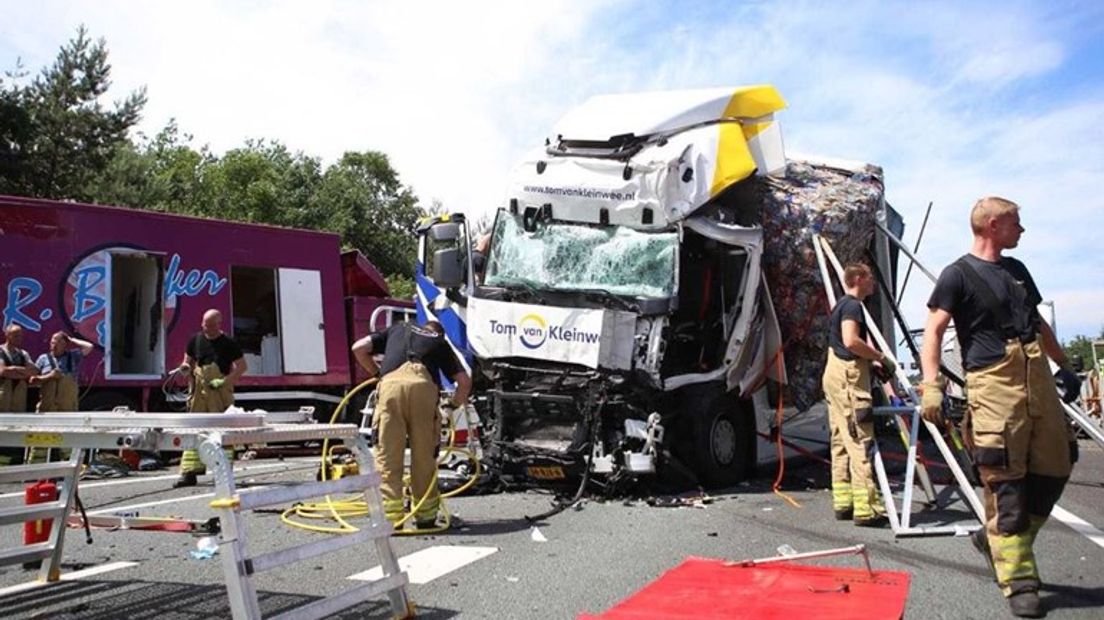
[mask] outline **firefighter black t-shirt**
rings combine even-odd
[[[381,377],[388,374],[408,361],[415,361],[424,364],[436,383],[440,383],[439,372],[451,378],[464,369],[443,336],[434,332],[409,323],[397,323],[384,332],[379,332],[371,335],[373,353],[382,353],[384,358],[380,368]]]
[[[845,346],[842,336],[842,321],[851,320],[857,322],[859,327],[859,337],[865,341],[869,332],[865,319],[861,302],[856,298],[850,295],[845,295],[839,299],[830,316],[830,326],[829,343],[832,350],[837,357],[843,360],[854,360],[858,357]]]
[[[961,260],[967,261],[989,287],[998,303],[1008,309],[1012,333],[1004,333],[993,310],[986,307],[986,295],[978,292],[959,266],[953,263],[943,270],[928,303],[928,307],[943,309],[952,315],[966,370],[977,370],[996,363],[1003,358],[1008,339],[1017,337],[1026,342],[1035,339],[1041,319],[1036,309],[1042,298],[1026,266],[1016,259],[1002,256],[999,262],[989,262],[967,253]]]
[[[202,332],[197,334],[189,341],[186,351],[191,358],[195,359],[198,365],[202,366],[212,363],[217,363],[221,373],[227,376],[230,372],[232,363],[243,357],[243,352],[239,345],[230,338],[224,334],[220,334],[216,339],[210,341]]]

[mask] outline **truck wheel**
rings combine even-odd
[[[695,470],[703,484],[709,488],[721,488],[734,485],[750,476],[756,461],[756,444],[754,432],[754,418],[749,403],[743,403],[733,396],[722,392],[712,398],[708,405],[699,409],[700,413],[694,420],[693,437]]]

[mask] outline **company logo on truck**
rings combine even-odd
[[[77,260],[67,271],[59,292],[59,301],[63,312],[62,316],[78,334],[103,346],[106,336],[104,323],[108,299],[108,278],[111,253],[125,253],[143,249],[132,246],[119,245],[93,250]],[[31,331],[42,331],[44,323],[54,317],[54,310],[42,303],[50,300],[42,283],[34,277],[18,276],[8,281],[2,313],[3,327],[15,323]],[[229,282],[212,270],[182,269],[180,254],[171,254],[164,275],[164,307],[163,320],[166,328],[173,324],[178,298],[198,296],[202,294],[215,295]]]
[[[490,325],[491,333],[510,337],[517,336],[520,343],[525,347],[532,350],[537,349],[549,341],[570,343],[577,342],[588,344],[599,344],[601,334],[597,332],[579,329],[571,326],[563,325],[551,325],[540,315],[531,312],[518,320],[516,324],[504,322],[494,319],[490,319]]]

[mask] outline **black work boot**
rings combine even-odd
[[[889,523],[886,515],[878,514],[873,516],[864,518],[858,518],[854,519],[854,525],[860,527],[880,528],[884,527]]]
[[[992,557],[990,545],[987,536],[985,528],[984,527],[972,533],[970,537],[972,545],[979,553],[983,555],[993,575],[994,581],[996,581],[995,565]]]
[[[835,519],[838,521],[848,521],[853,519],[853,509],[838,509],[834,511]]]
[[[1038,594],[1038,585],[1033,581],[1026,582],[1013,582],[1011,586],[1011,594],[1008,598],[1010,610],[1014,616],[1028,618],[1040,618],[1047,615],[1042,608]]]
[[[192,487],[197,485],[197,474],[192,472],[186,472],[181,474],[177,480],[173,483],[172,487],[177,488]]]

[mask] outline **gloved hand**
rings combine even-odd
[[[208,381],[208,386],[213,389],[220,389],[226,382],[226,378],[216,378]]]
[[[944,384],[940,381],[933,382],[925,382],[921,384],[922,391],[921,406],[921,415],[923,419],[938,426],[943,425],[943,415],[942,411],[944,392]]]
[[[177,367],[174,372],[186,375],[190,373],[191,369],[190,365],[184,363]]]
[[[1081,390],[1081,380],[1075,372],[1067,366],[1062,366],[1056,371],[1055,376],[1056,382],[1062,396],[1062,400],[1067,403],[1072,403],[1079,398]]]
[[[891,381],[895,376],[897,365],[890,357],[884,355],[883,359],[878,362],[879,366],[875,373],[879,380],[883,382]]]

